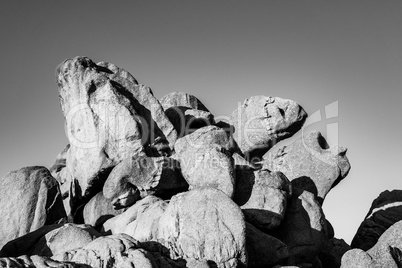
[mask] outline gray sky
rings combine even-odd
[[[402,75],[402,0],[375,1],[370,0],[352,1],[292,1],[272,1],[13,1],[3,1],[0,11],[0,27],[2,36],[0,44],[1,67],[0,74],[1,87],[0,110],[0,177],[12,170],[31,165],[51,165],[58,153],[67,143],[54,75],[56,66],[65,59],[80,55],[89,57],[95,61],[108,61],[126,69],[140,82],[151,87],[158,98],[172,91],[183,91],[196,95],[217,116],[230,114],[244,99],[253,95],[266,95],[293,99],[302,105],[309,114],[322,110],[321,116],[325,119],[324,107],[338,100],[338,117],[324,120],[309,127],[326,133],[327,124],[338,123],[339,144],[349,148],[347,155],[353,167],[348,177],[328,194],[323,210],[335,228],[336,236],[349,242],[376,196],[385,189],[402,188],[399,167],[402,163],[401,129]]]

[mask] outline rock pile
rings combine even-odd
[[[65,60],[57,69],[56,77],[69,143],[57,157],[55,163],[49,170],[44,167],[28,167],[8,173],[0,182],[0,200],[3,206],[0,222],[0,267],[231,267],[340,267],[342,255],[347,252],[342,260],[342,267],[361,267],[351,263],[371,263],[373,258],[386,258],[389,266],[393,260],[384,241],[399,229],[393,226],[380,237],[374,249],[367,252],[350,248],[345,242],[334,237],[334,232],[321,207],[328,192],[347,176],[350,166],[344,147],[329,147],[320,133],[316,131],[304,134],[291,145],[274,151],[272,147],[278,142],[293,135],[301,129],[308,113],[296,102],[276,97],[251,96],[224,122],[216,122],[211,112],[194,96],[179,92],[171,93],[158,100],[149,87],[139,84],[133,76],[123,69],[106,62],[96,63],[84,56]],[[356,237],[356,243],[373,245]],[[394,238],[392,246],[397,248],[399,240]],[[370,213],[379,216],[373,207]],[[389,223],[379,225],[389,228]]]

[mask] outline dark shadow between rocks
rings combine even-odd
[[[314,182],[310,177],[306,176],[301,176],[291,181],[292,187],[294,189],[296,188],[302,190],[307,191],[313,194],[314,194],[315,198],[322,206],[324,199],[318,196],[318,190]]]
[[[247,203],[251,196],[253,187],[255,183],[255,177],[253,169],[252,171],[247,165],[244,169],[240,169],[236,168],[239,166],[236,166],[235,175],[235,179],[236,183],[234,197],[233,195],[233,200],[235,201],[238,206],[242,206]]]
[[[77,180],[72,180],[69,194],[70,196],[70,203],[71,211],[69,216],[70,220],[74,223],[80,224],[84,223],[83,211],[85,206],[97,193],[101,192],[106,181],[114,166],[103,169],[97,175],[91,182],[83,195],[81,189]]]

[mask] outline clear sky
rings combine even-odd
[[[400,170],[402,163],[401,131],[402,127],[402,0],[323,1],[307,0],[244,1],[15,1],[1,2],[0,15],[1,40],[0,45],[0,83],[1,87],[0,108],[0,176],[12,170],[31,165],[51,166],[56,156],[67,142],[64,132],[64,123],[58,100],[58,92],[54,75],[56,66],[65,59],[80,55],[89,57],[95,61],[108,61],[128,70],[139,82],[151,87],[158,98],[172,91],[183,91],[196,95],[217,116],[228,115],[246,98],[253,95],[276,96],[296,100],[310,115],[320,110],[323,120],[308,127],[320,130],[325,136],[328,123],[338,123],[339,144],[348,147],[348,156],[352,166],[349,176],[328,194],[324,204],[324,212],[335,228],[336,236],[350,241],[368,210],[373,199],[384,189],[402,189]],[[338,100],[338,117],[325,120],[325,106]]]

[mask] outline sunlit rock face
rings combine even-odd
[[[76,189],[71,197],[72,201],[81,199],[92,194],[90,189],[100,187],[113,167],[118,163],[139,151],[145,146],[164,142],[172,147],[176,139],[176,132],[164,113],[163,109],[159,102],[154,96],[150,88],[138,84],[135,78],[126,71],[113,64],[102,62],[97,64],[85,57],[77,57],[63,62],[56,70],[56,78],[59,89],[60,103],[65,118],[66,128],[66,133],[70,143],[70,148],[67,153],[66,166]]]
[[[288,146],[281,148],[275,153],[265,155],[264,166],[271,170],[281,172],[297,187],[316,193],[322,203],[329,190],[336,186],[340,181],[346,177],[350,169],[350,165],[346,154],[347,148],[337,146],[329,147],[321,133],[317,131],[313,131],[304,135]]]
[[[301,130],[307,114],[297,102],[276,97],[252,96],[229,116],[215,123],[215,118],[202,102],[194,96],[183,92],[173,92],[158,100],[149,88],[139,84],[131,74],[113,64],[104,62],[96,63],[84,56],[63,61],[56,71],[61,107],[65,120],[65,129],[69,144],[60,152],[49,172],[45,167],[28,167],[9,173],[0,182],[2,213],[0,233],[4,247],[0,251],[0,267],[47,267],[120,268],[124,267],[203,268],[211,267],[226,268],[272,268],[283,267],[340,268],[342,254],[351,258],[341,265],[378,265],[372,267],[394,267],[401,256],[399,226],[386,230],[371,251],[348,251],[350,247],[343,240],[334,238],[335,230],[325,218],[322,203],[329,190],[347,176],[350,166],[344,147],[329,147],[320,133],[316,131],[310,132],[283,149],[273,150],[271,146]],[[387,200],[370,210],[371,219],[386,218],[379,209],[383,207],[388,211],[388,204],[395,198],[385,196]],[[388,243],[393,248],[386,252]],[[383,261],[389,266],[378,266]],[[386,229],[391,225],[381,224]]]
[[[211,125],[215,123],[214,117],[212,114],[204,105],[199,99],[192,95],[182,92],[173,92],[166,95],[160,99],[160,101],[164,109],[167,116],[174,126],[178,134],[178,137],[182,137],[195,131],[195,130],[205,126]]]
[[[253,96],[243,102],[244,103],[233,112],[230,119],[230,123],[234,128],[233,136],[243,154],[249,157],[260,157],[279,141],[291,136],[301,128],[307,116],[307,114],[301,106],[292,100],[283,99],[278,97]]]
[[[0,181],[0,202],[2,205],[2,216],[0,219],[0,248],[9,241],[36,230],[45,225],[53,224],[67,216],[63,206],[61,195],[57,181],[51,175],[47,168],[38,166],[32,166],[19,169],[8,173]]]

